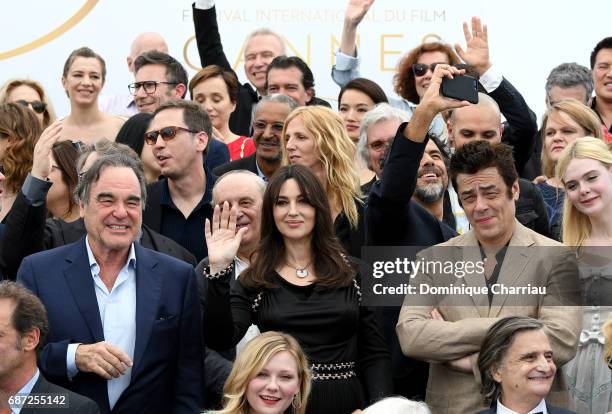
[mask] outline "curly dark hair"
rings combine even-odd
[[[484,169],[492,167],[496,168],[507,187],[508,198],[512,198],[512,184],[519,179],[516,169],[511,146],[504,144],[495,144],[491,145],[488,141],[482,140],[478,140],[464,145],[451,157],[450,164],[450,176],[454,189],[459,192],[457,184],[457,176],[462,173],[465,174],[475,174]]]
[[[345,258],[345,254],[341,245],[334,233],[330,205],[325,192],[318,178],[307,167],[299,165],[289,165],[280,168],[268,183],[263,199],[261,219],[261,241],[257,250],[251,259],[251,266],[241,273],[239,281],[246,287],[250,289],[260,289],[271,288],[275,286],[272,280],[275,270],[284,260],[286,251],[283,235],[279,232],[274,219],[273,211],[282,187],[287,180],[294,179],[297,183],[306,203],[310,204],[316,211],[314,227],[311,242],[313,257],[313,262],[317,276],[316,289],[329,289],[349,285],[355,277],[355,272]]]
[[[442,43],[433,42],[435,43],[424,43],[413,49],[404,56],[399,63],[397,72],[394,78],[394,85],[396,93],[405,99],[413,103],[417,104],[421,101],[416,91],[414,74],[412,70],[412,65],[417,62],[420,56],[425,53],[432,52],[441,52],[447,54],[450,65],[456,65],[461,63],[460,59],[450,46]]]

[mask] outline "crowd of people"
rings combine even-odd
[[[61,76],[71,113],[58,119],[43,85],[31,79],[6,79],[0,94],[0,413],[19,414],[53,407],[76,413],[363,414],[390,413],[447,414],[604,414],[612,411],[612,36],[593,44],[589,67],[561,62],[551,70],[544,88],[547,107],[540,125],[525,100],[490,57],[487,26],[476,16],[463,24],[465,44],[425,43],[405,52],[391,86],[360,77],[359,62],[369,51],[357,49],[358,30],[374,0],[349,0],[332,78],[340,87],[336,110],[315,95],[315,75],[300,57],[286,55],[284,38],[266,27],[253,31],[243,46],[246,83],[240,83],[224,52],[213,0],[195,0],[192,13],[202,69],[190,79],[159,33],[142,33],[134,39],[126,64],[134,78],[129,95],[101,95],[108,69],[104,58],[86,46],[73,50],[66,59]],[[403,295],[372,300],[372,254],[412,246],[402,258],[421,263],[468,261],[483,267],[465,276],[423,266],[407,278],[407,285],[480,291],[476,294]],[[477,104],[443,96],[443,83],[467,75],[477,86]],[[522,289],[520,295],[498,290],[500,286]]]

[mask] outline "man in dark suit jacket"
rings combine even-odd
[[[253,111],[253,107],[261,98],[269,93],[286,93],[282,91],[269,91],[266,85],[267,77],[267,68],[273,59],[286,53],[283,39],[276,33],[268,29],[259,29],[248,35],[244,49],[244,70],[249,82],[241,85],[239,91],[235,111],[231,114],[229,122],[230,129],[237,134],[250,137]],[[217,65],[229,71],[234,71],[225,54],[219,32],[214,1],[198,0],[193,5],[193,16],[196,35],[196,39],[202,67]],[[310,97],[299,105],[324,105],[330,107],[329,103],[314,96],[314,79],[311,86],[306,85],[304,90],[310,90]]]
[[[284,42],[278,34],[266,29],[261,29],[251,34],[247,39],[244,50],[244,70],[249,82],[240,85],[235,111],[231,114],[229,122],[230,129],[237,134],[250,137],[252,111],[254,106],[262,96],[268,95],[265,86],[267,65],[277,56],[285,54],[285,47]],[[217,65],[227,70],[235,72],[228,61],[222,45],[217,22],[216,10],[214,6],[214,1],[208,2],[197,1],[193,6],[193,15],[197,44],[200,57],[201,66]]]
[[[13,282],[5,281],[0,283],[0,354],[2,358],[0,362],[0,412],[5,412],[6,407],[15,408],[21,407],[21,414],[40,414],[47,411],[53,406],[68,414],[99,414],[99,409],[95,402],[90,399],[48,382],[40,372],[36,366],[37,351],[42,345],[48,332],[48,323],[44,306],[38,298],[25,288]]]
[[[49,154],[35,157],[33,166],[16,198],[10,213],[6,218],[6,235],[0,238],[0,270],[6,278],[14,280],[22,259],[28,255],[41,251],[65,245],[77,241],[86,234],[84,223],[82,218],[72,222],[66,222],[60,219],[47,219],[46,198],[52,183],[46,180],[51,170]],[[145,247],[167,254],[189,263],[194,267],[197,263],[193,255],[173,240],[160,234],[144,224],[139,242]],[[99,156],[115,153],[124,153],[139,161],[137,154],[128,148],[109,141],[104,142],[100,140],[96,145],[89,148],[82,153],[77,167],[80,174],[84,173]],[[52,144],[47,146],[49,153]],[[39,142],[39,146],[46,143]]]
[[[265,180],[269,179],[276,171],[280,167],[282,155],[281,150],[281,136],[285,121],[290,112],[297,107],[297,103],[291,98],[285,95],[273,94],[264,97],[256,106],[254,114],[253,129],[253,138],[256,149],[255,153],[245,158],[236,160],[213,169],[213,173],[219,177],[229,171],[243,169],[258,175]]]
[[[575,414],[574,412],[549,405],[545,400],[550,391],[557,368],[553,360],[553,352],[542,322],[533,318],[517,316],[511,316],[499,320],[487,330],[478,358],[478,367],[482,383],[482,393],[490,401],[492,407],[477,414],[492,414],[512,412],[524,412],[543,413],[545,409],[550,414]]]
[[[142,247],[136,242],[142,221],[142,207],[146,198],[144,174],[140,163],[122,154],[103,156],[95,161],[80,180],[77,193],[88,236],[76,242],[59,248],[35,254],[24,259],[17,275],[18,280],[36,294],[47,308],[50,329],[47,343],[40,356],[41,371],[52,381],[91,398],[99,404],[102,413],[166,412],[181,413],[198,413],[201,407],[203,340],[195,274],[191,265]]]

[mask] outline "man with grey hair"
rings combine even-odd
[[[381,103],[367,113],[362,120],[360,128],[360,138],[358,144],[358,150],[368,165],[376,174],[375,178],[361,187],[364,194],[368,194],[375,181],[381,177],[385,160],[388,156],[391,144],[401,124],[409,120],[409,114],[386,103]],[[454,228],[455,222],[449,208],[444,211],[444,197],[448,184],[447,163],[449,158],[445,146],[433,135],[427,143],[415,174],[416,178],[416,186],[414,190],[414,200],[438,219]],[[411,173],[415,164],[405,165],[406,170],[403,176],[393,176],[388,180],[405,180],[409,181],[413,179]]]
[[[529,317],[511,316],[499,320],[489,328],[484,338],[477,362],[481,380],[481,393],[492,404],[490,408],[478,414],[533,413],[564,414],[576,414],[570,411],[551,406],[545,400],[551,389],[557,368],[553,360],[553,351],[544,329],[544,323]]]
[[[545,100],[548,109],[553,104],[562,100],[569,99],[574,99],[588,106],[591,104],[594,87],[591,71],[586,67],[574,62],[570,63],[563,63],[553,68],[549,74],[545,86],[546,93]],[[521,175],[525,179],[532,180],[541,175],[542,130],[538,130],[534,138],[535,146],[533,154],[526,165]]]
[[[590,70],[586,67],[574,62],[569,63],[563,63],[552,69],[547,78],[545,86],[547,107],[561,100],[568,99],[574,99],[588,106],[590,105],[594,88],[593,81]]]
[[[268,29],[262,28],[250,34],[247,38],[244,47],[244,70],[249,82],[242,84],[239,90],[235,111],[231,114],[229,122],[230,128],[236,134],[247,136],[251,135],[250,130],[254,104],[263,96],[268,95],[265,88],[267,67],[276,56],[285,54],[285,44],[280,35]],[[193,6],[193,16],[196,35],[196,39],[202,67],[217,65],[229,71],[234,71],[226,56],[220,37],[214,0],[196,0]]]
[[[47,179],[51,171],[50,153],[53,145],[60,136],[47,134],[40,137],[36,145],[33,166],[16,198],[13,211],[6,219],[6,233],[0,243],[0,271],[8,278],[14,280],[22,259],[27,255],[65,245],[79,240],[86,232],[82,217],[70,223],[60,219],[47,218],[46,197],[53,183]],[[81,149],[81,154],[77,163],[77,173],[82,176],[98,157],[116,154],[124,154],[141,163],[137,154],[129,146],[102,139]],[[188,251],[171,239],[160,234],[144,224],[138,241],[144,247],[161,252],[189,263],[194,267],[197,263],[195,257]]]
[[[253,138],[256,149],[255,153],[245,158],[233,161],[227,164],[216,167],[213,171],[215,175],[220,176],[231,170],[247,170],[253,172],[266,181],[273,175],[280,166],[282,157],[281,146],[281,136],[285,121],[290,112],[298,106],[297,102],[289,96],[278,94],[274,94],[263,97],[255,107],[253,123]]]
[[[241,233],[240,243],[228,245],[225,241],[234,236],[233,232],[227,232],[227,221],[216,221],[213,217],[212,223],[208,222],[206,226],[210,230],[214,223],[219,223],[218,228],[212,228],[212,234],[207,232],[208,256],[199,263],[196,269],[196,274],[201,275],[207,272],[215,273],[233,264],[231,271],[230,286],[234,285],[241,272],[249,266],[251,255],[255,252],[260,240],[261,211],[266,184],[262,178],[252,172],[245,170],[231,170],[218,178],[212,191],[215,216],[217,220],[222,211],[227,214],[230,208],[236,212],[236,225]],[[223,392],[223,387],[231,370],[237,352],[241,350],[247,342],[260,332],[255,325],[251,325],[244,337],[234,349],[219,352],[207,349],[206,354],[206,364],[208,368],[205,374],[205,385],[206,399],[209,403],[208,407],[215,407],[220,403]],[[208,288],[208,278],[199,276],[198,280],[200,291],[201,304],[203,309]]]
[[[146,197],[145,178],[141,163],[124,152],[98,158],[89,168],[77,185],[79,205],[87,233],[78,242],[26,257],[18,270],[17,280],[35,293],[46,307],[50,323],[48,341],[40,356],[41,371],[52,381],[96,401],[104,413],[160,412],[191,413],[201,410],[203,354],[201,316],[198,304],[196,275],[190,265],[136,244],[140,230]]]

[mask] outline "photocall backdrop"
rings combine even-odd
[[[612,34],[608,19],[612,12],[612,3],[608,0],[591,0],[584,2],[565,0],[519,0],[507,1],[465,0],[458,2],[443,0],[431,0],[424,2],[396,0],[377,0],[359,28],[359,51],[362,58],[360,74],[378,82],[388,94],[392,94],[392,79],[398,59],[407,51],[424,41],[441,40],[451,44],[464,43],[462,22],[479,15],[489,27],[489,41],[492,61],[521,92],[530,106],[540,118],[544,110],[544,84],[548,72],[559,63],[574,61],[589,67],[589,53],[599,40]],[[126,94],[128,84],[134,81],[127,69],[126,60],[132,40],[138,34],[145,31],[157,31],[167,39],[171,54],[185,65],[191,77],[200,67],[195,39],[190,0],[157,0],[141,1],[95,0],[26,1],[6,0],[2,3],[3,30],[0,39],[0,82],[17,77],[25,77],[40,81],[49,93],[58,116],[65,116],[69,111],[69,103],[60,82],[62,68],[67,55],[77,47],[88,46],[103,56],[107,64],[107,79],[102,94]],[[289,54],[299,55],[310,65],[315,75],[316,94],[335,105],[339,88],[331,81],[330,72],[334,61],[333,52],[339,45],[346,0],[281,1],[230,0],[217,2],[217,15],[224,48],[241,81],[246,81],[242,67],[242,50],[245,36],[256,28],[269,27],[286,38]]]

